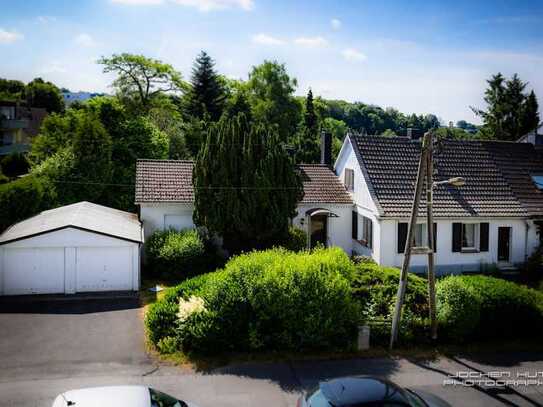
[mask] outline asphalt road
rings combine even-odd
[[[419,361],[404,359],[361,359],[272,363],[253,363],[229,366],[211,371],[195,371],[157,364],[145,354],[140,310],[136,299],[104,299],[95,300],[7,305],[0,302],[0,406],[50,406],[56,394],[70,389],[83,387],[122,384],[145,384],[205,407],[253,406],[266,407],[295,406],[299,395],[323,379],[354,374],[367,374],[383,376],[401,385],[434,393],[455,406],[543,406],[543,386],[511,386],[497,389],[483,385],[477,388],[451,385],[443,386],[447,376],[461,371],[482,372],[511,371],[513,376],[520,372],[543,371],[543,355],[524,353],[497,355],[468,355],[429,361]]]

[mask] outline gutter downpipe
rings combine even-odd
[[[525,264],[528,260],[528,239],[529,231],[530,227],[529,220],[525,220],[525,251],[524,258]]]

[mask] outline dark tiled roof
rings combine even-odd
[[[194,199],[194,193],[192,183],[192,177],[193,161],[160,160],[138,160],[136,172],[136,190],[135,203],[163,202],[182,203],[192,203]],[[322,165],[305,165],[300,165],[304,188],[304,197],[301,203],[339,203],[352,204],[352,199],[340,181],[329,167]]]
[[[343,184],[328,166],[319,164],[299,164],[302,177],[304,189],[304,197],[301,203],[327,203],[352,204],[352,199],[350,195],[346,190]]]
[[[194,201],[194,193],[192,183],[192,177],[193,161],[161,160],[138,160],[136,167],[136,176],[135,203],[156,202],[191,203]]]
[[[442,140],[439,153],[435,155],[436,181],[458,176],[466,178],[466,185],[460,188],[449,186],[440,186],[436,188],[434,196],[434,213],[436,217],[460,217],[473,216],[496,217],[521,217],[542,215],[543,195],[531,180],[530,172],[543,172],[543,163],[531,144],[477,141]],[[421,143],[402,137],[389,137],[358,135],[350,136],[362,169],[369,181],[370,192],[377,203],[382,216],[397,217],[409,217],[413,199],[415,182]],[[419,210],[425,212],[425,193]]]

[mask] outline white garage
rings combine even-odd
[[[137,215],[86,202],[81,202],[76,204],[66,206],[43,212],[38,215],[11,226],[0,237],[0,295],[41,294],[138,290],[140,283],[140,251],[143,240],[142,227]]]

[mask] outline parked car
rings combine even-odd
[[[53,407],[114,407],[198,407],[194,404],[182,401],[152,388],[144,386],[108,386],[106,387],[98,387],[73,390],[68,391],[57,396],[53,404]]]
[[[365,406],[378,407],[400,406],[411,407],[451,407],[447,402],[432,394],[412,389],[402,388],[387,380],[369,376],[358,376],[333,379],[321,382],[317,388],[298,399],[297,407],[361,407]]]

